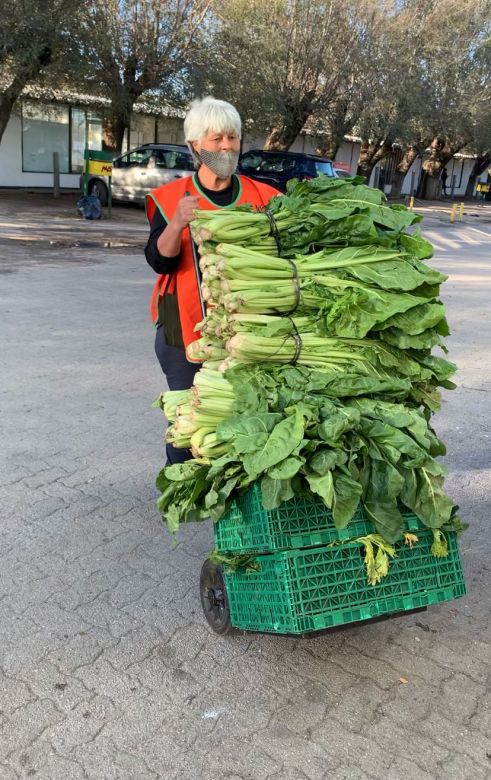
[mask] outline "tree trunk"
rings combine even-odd
[[[131,117],[134,104],[141,93],[136,89],[134,83],[128,84],[121,84],[115,98],[113,99],[109,113],[104,119],[103,126],[103,150],[121,154],[125,131],[130,129]]]
[[[439,198],[441,193],[440,174],[442,169],[451,156],[445,155],[444,151],[445,147],[445,141],[438,137],[434,137],[430,145],[430,150],[429,154],[422,164],[423,174],[421,181],[419,194],[422,199],[435,200]]]
[[[396,168],[392,181],[391,197],[399,198],[405,177],[410,170],[413,163],[417,158],[420,152],[420,150],[417,145],[409,145],[405,151],[402,160]]]
[[[427,199],[438,199],[440,195],[440,174],[442,170],[458,151],[464,147],[469,139],[462,139],[453,143],[447,142],[440,138],[436,137],[431,142],[429,155],[423,162],[422,166],[423,170],[423,174],[418,195],[422,198]]]
[[[265,150],[270,150],[287,151],[292,145],[302,129],[305,123],[300,120],[296,120],[292,117],[285,120],[272,129],[267,138],[264,147]]]
[[[113,115],[103,119],[103,131],[102,146],[104,151],[109,151],[120,154],[122,151],[123,142],[126,129],[129,128],[129,121],[123,117],[118,115]]]
[[[403,184],[406,174],[401,172],[397,169],[393,174],[391,182],[392,187],[390,195],[391,198],[396,199],[400,197]]]
[[[334,160],[340,144],[337,138],[330,135],[323,137],[316,137],[314,144],[315,153],[321,156]]]
[[[13,107],[18,95],[13,95],[9,89],[6,93],[0,94],[0,143],[9,120]]]
[[[52,51],[50,46],[46,45],[41,48],[37,54],[37,58],[29,67],[19,68],[12,83],[0,95],[0,144],[14,105],[26,85],[36,77],[44,67],[48,66],[52,60]]]
[[[386,157],[391,151],[393,142],[385,138],[382,142],[378,140],[374,141],[370,141],[367,139],[363,139],[361,144],[359,161],[358,163],[357,174],[366,177],[366,181],[368,182],[372,171],[376,164]]]
[[[418,194],[421,199],[435,200],[439,198],[441,193],[440,175],[441,171],[445,164],[451,156],[446,159],[444,153],[445,141],[438,137],[434,137],[430,145],[430,151],[428,157],[423,161],[422,166],[423,173]]]
[[[313,95],[307,95],[300,103],[290,104],[286,103],[284,114],[269,134],[264,145],[264,150],[270,150],[287,151],[294,142],[306,123],[312,112],[312,99]]]
[[[440,197],[441,190],[440,177],[431,175],[425,170],[422,178],[421,189],[421,199],[436,200]]]
[[[325,121],[326,131],[325,135],[319,135],[315,137],[315,150],[317,154],[328,158],[334,161],[338,150],[343,142],[345,135],[352,125],[352,121],[347,120],[349,106],[348,102],[338,100],[329,115]]]
[[[465,198],[471,198],[474,193],[474,189],[477,179],[491,163],[491,150],[481,155],[478,155],[472,170],[466,187]]]
[[[436,137],[431,141],[429,156],[423,161],[423,169],[426,173],[428,177],[434,177],[438,178],[442,168],[449,158],[444,161],[444,155],[445,141],[440,138]]]

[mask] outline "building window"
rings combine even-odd
[[[102,138],[103,134],[102,123],[102,119],[91,112],[87,112],[86,116],[87,124],[87,148],[94,150],[102,151]]]
[[[53,173],[53,152],[59,152],[61,173],[82,173],[85,148],[102,150],[102,119],[91,112],[80,108],[24,102],[22,106],[22,142],[23,172]]]
[[[59,152],[60,172],[69,173],[69,112],[68,107],[36,104],[27,102],[22,104],[22,143],[23,171],[30,172],[53,172],[53,152]]]
[[[86,115],[85,111],[77,108],[71,108],[71,172],[82,172],[83,168],[84,152],[86,145]]]
[[[102,120],[94,114],[78,108],[71,108],[71,173],[81,173],[83,169],[84,151],[86,147],[92,150],[102,150]]]

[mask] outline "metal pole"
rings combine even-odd
[[[60,198],[60,175],[59,152],[53,152],[53,198]]]
[[[112,216],[112,175],[108,177],[108,217],[111,218]]]
[[[374,188],[378,189],[379,185],[380,175],[380,169],[377,165],[374,170],[374,179],[373,188]]]
[[[84,151],[84,157],[83,180],[83,192],[84,196],[88,196],[88,181],[89,175],[88,171],[89,163],[89,150],[86,148]]]

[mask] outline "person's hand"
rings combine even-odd
[[[198,208],[199,196],[184,196],[179,202],[172,220],[180,230],[184,229],[194,218],[194,211]]]

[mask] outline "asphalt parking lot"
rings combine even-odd
[[[434,425],[448,446],[448,487],[471,526],[460,541],[469,595],[421,613],[305,639],[244,633],[220,638],[205,624],[199,601],[199,569],[213,543],[209,523],[184,527],[175,548],[156,513],[154,479],[163,462],[163,419],[151,402],[165,386],[153,350],[148,304],[153,279],[142,255],[146,229],[142,211],[117,207],[114,221],[91,225],[75,219],[70,208],[54,217],[38,203],[20,209],[3,196],[0,200],[0,327],[2,335],[0,394],[1,453],[0,458],[0,778],[124,780],[150,778],[172,780],[356,780],[382,777],[388,780],[485,780],[491,776],[490,649],[491,608],[490,543],[491,428],[489,419],[491,376],[491,225],[470,220],[450,227],[435,215],[427,221],[427,236],[436,246],[434,265],[451,275],[443,293],[452,329],[450,358],[459,364],[458,389],[448,394]]]

